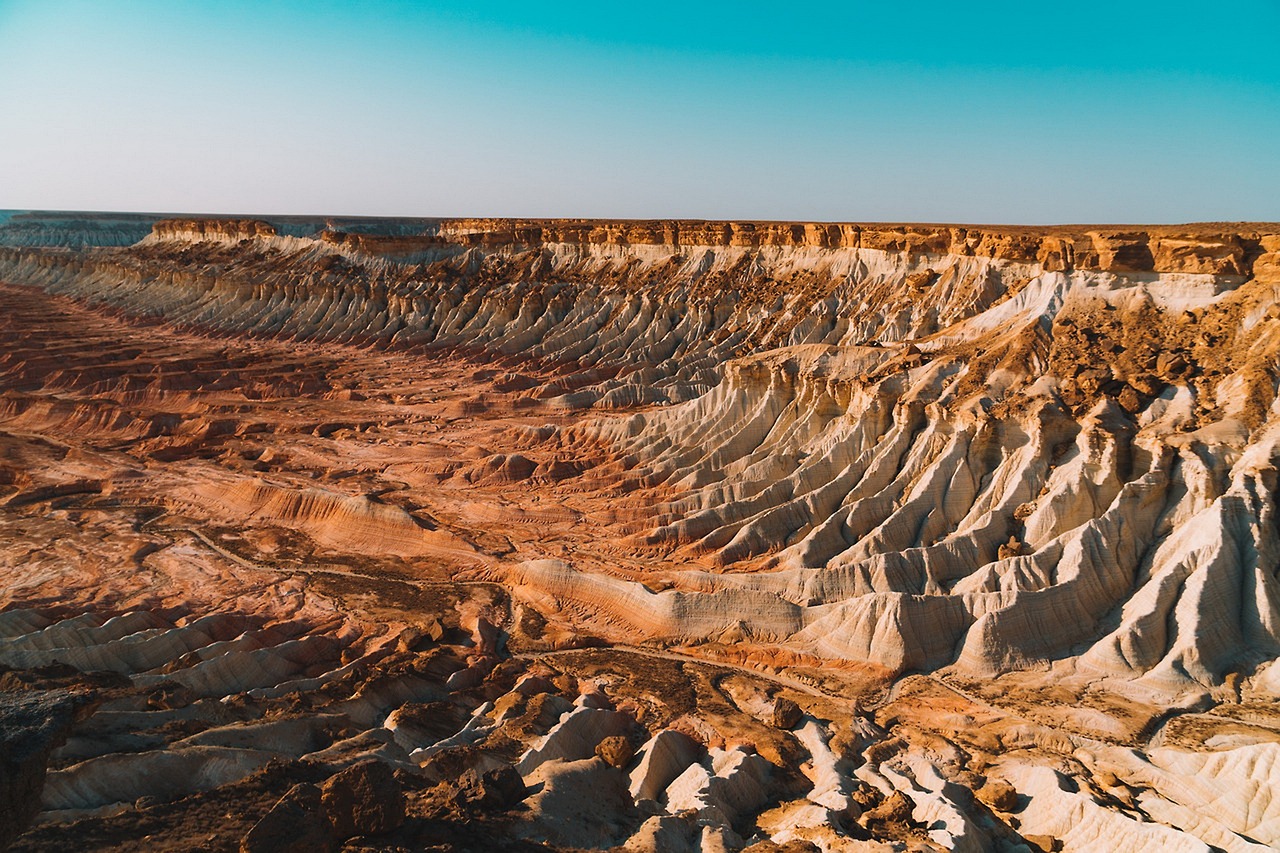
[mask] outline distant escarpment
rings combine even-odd
[[[732,357],[782,346],[909,343],[926,350],[966,340],[980,348],[984,330],[1022,322],[1049,323],[1069,297],[1139,288],[1158,312],[1192,310],[1246,284],[1255,289],[1280,282],[1280,228],[1265,225],[1054,229],[830,224],[477,220],[393,220],[381,230],[362,220],[170,218],[155,221],[148,236],[130,247],[72,250],[30,247],[0,249],[0,274],[9,279],[192,328],[379,346],[451,349],[528,359],[565,369],[564,383],[540,393],[555,405],[612,407],[691,400],[719,382],[719,366]],[[1146,399],[1159,391],[1150,381],[1127,382],[1126,376],[1083,377],[1079,406],[1119,380]]]
[[[750,222],[607,222],[561,220],[550,222],[490,219],[442,221],[439,233],[446,238],[473,245],[536,244],[556,243],[631,246],[771,248],[866,249],[917,255],[972,257],[1039,265],[1044,271],[1072,271],[1188,273],[1248,275],[1261,255],[1270,254],[1263,266],[1273,275],[1280,241],[1268,225],[1253,227],[1200,225],[1135,228],[1068,226],[1059,228],[930,226],[917,225]]]

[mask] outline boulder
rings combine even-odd
[[[240,845],[240,853],[325,853],[339,849],[340,841],[326,813],[321,790],[312,784],[299,784],[290,789],[256,825],[243,838]]]
[[[880,804],[865,812],[861,821],[864,825],[877,822],[885,822],[906,823],[912,820],[913,803],[901,792],[896,790]]]
[[[380,761],[368,761],[347,768],[329,778],[321,787],[323,804],[338,836],[343,839],[358,835],[376,834],[390,831],[400,826],[405,816],[405,800],[399,784],[390,768]]]
[[[1017,810],[1018,798],[1016,789],[1006,781],[995,779],[990,779],[975,793],[978,799],[995,810],[1008,813]]]
[[[618,768],[625,767],[631,760],[635,753],[633,746],[629,738],[619,735],[615,735],[603,739],[595,748],[595,754],[611,766]]]
[[[486,811],[504,810],[522,802],[529,793],[522,778],[512,765],[505,765],[483,769],[474,767],[467,770],[460,777],[457,785],[459,799],[484,807]]]
[[[0,850],[6,849],[26,828],[41,808],[41,798],[50,754],[63,743],[76,723],[90,714],[96,703],[91,694],[58,692],[0,695],[0,804]]]
[[[801,720],[803,712],[797,703],[784,697],[777,697],[774,702],[771,717],[771,723],[775,728],[786,730],[794,728]]]

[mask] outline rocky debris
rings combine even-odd
[[[815,844],[821,849],[842,849],[854,843],[855,839],[866,840],[868,834],[854,823],[850,812],[832,810],[816,804],[793,801],[765,811],[756,818],[757,836],[763,835],[773,842],[781,845],[796,844]],[[894,833],[884,833],[877,836],[881,838],[892,837]]]
[[[914,803],[910,818],[916,823],[927,828],[929,838],[943,848],[961,853],[982,853],[992,847],[992,838],[987,828],[971,814],[972,792],[948,781],[934,762],[919,754],[912,754],[894,766],[881,766],[878,771]]]
[[[906,823],[912,820],[913,803],[900,791],[894,791],[878,805],[864,812],[860,821],[864,826],[870,826],[876,823],[887,822]]]
[[[568,700],[556,694],[542,693],[527,695],[515,691],[497,699],[494,708],[494,722],[509,728],[517,728],[533,734],[544,735],[557,725],[566,714],[574,710],[574,705]]]
[[[397,651],[404,652],[411,652],[420,650],[442,639],[445,629],[438,619],[431,618],[418,625],[411,626],[402,631],[397,642]]]
[[[344,769],[328,779],[321,787],[323,806],[337,836],[344,839],[357,835],[367,835],[388,832],[398,827],[405,818],[405,800],[399,784],[390,768],[380,761],[367,761]]]
[[[92,713],[98,701],[91,693],[63,691],[0,694],[0,801],[6,805],[0,812],[0,850],[5,849],[21,834],[40,810],[47,766],[51,753],[64,742],[75,725]]]
[[[240,844],[241,853],[267,853],[271,851],[336,851],[347,838],[390,832],[399,827],[405,819],[405,800],[399,783],[390,769],[379,762],[369,761],[348,768],[330,777],[320,785],[302,783],[291,788],[249,832]]]
[[[428,785],[448,784],[449,790],[456,794],[458,782],[469,770],[474,770],[478,773],[509,766],[510,762],[502,754],[476,746],[462,746],[447,749],[437,752],[422,762],[419,769],[420,774],[410,774],[415,777],[420,776]]]

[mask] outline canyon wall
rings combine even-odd
[[[737,355],[806,343],[838,346],[908,342],[927,351],[1010,324],[1050,323],[1068,295],[1142,290],[1160,312],[1192,310],[1248,281],[1258,287],[1280,281],[1280,238],[1265,228],[1065,229],[1053,231],[762,223],[531,223],[501,220],[442,220],[395,223],[384,235],[326,227],[307,237],[294,233],[323,223],[298,221],[162,219],[136,247],[79,251],[0,249],[0,270],[9,278],[178,325],[365,345],[448,348],[526,359],[564,368],[564,381],[541,392],[557,405],[619,407],[690,400],[719,382],[721,364]],[[1150,397],[1150,382],[1133,392]]]

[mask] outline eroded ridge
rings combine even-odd
[[[91,849],[277,849],[284,838],[318,849],[940,850],[1262,850],[1278,845],[1280,538],[1275,527],[1280,426],[1280,227],[1265,224],[1053,229],[743,223],[193,218],[7,214],[0,223],[0,342],[0,552],[6,579],[0,594],[0,716],[15,806],[0,833],[23,850],[68,843]]]

